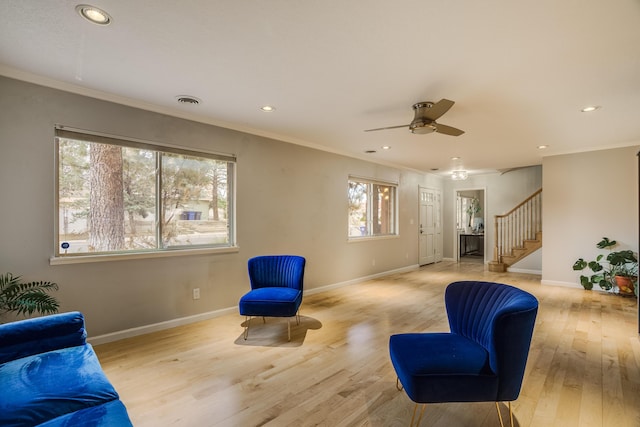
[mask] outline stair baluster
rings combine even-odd
[[[534,193],[507,213],[502,215],[494,215],[494,259],[489,264],[489,271],[506,271],[506,267],[513,264],[541,247],[542,243],[542,188]]]

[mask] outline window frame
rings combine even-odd
[[[55,187],[54,198],[54,254],[50,259],[50,265],[144,258],[238,252],[236,229],[236,185],[237,159],[235,155],[196,149],[187,149],[183,147],[168,144],[112,135],[79,129],[61,125],[55,125],[54,148],[54,183]],[[59,139],[71,139],[95,143],[99,143],[153,151],[156,158],[156,172],[155,179],[156,197],[156,218],[161,208],[161,170],[158,166],[161,157],[158,153],[178,155],[226,162],[227,166],[226,184],[227,196],[227,233],[228,243],[220,244],[171,245],[163,248],[162,239],[156,241],[158,247],[138,250],[127,250],[104,252],[86,252],[65,254],[61,248],[60,229],[60,146]],[[156,220],[155,231],[156,237],[162,231]]]
[[[395,182],[349,175],[347,182],[347,235],[348,241],[365,241],[375,239],[395,238],[399,236],[398,216],[399,208],[399,184]],[[367,185],[366,216],[366,234],[357,236],[350,233],[353,226],[351,223],[351,203],[349,191],[352,183],[363,184]],[[375,229],[372,225],[374,221],[373,208],[373,200],[374,186],[381,186],[391,188],[393,194],[389,196],[392,201],[389,211],[390,218],[388,222],[391,229],[389,233],[376,233]],[[379,221],[382,219],[378,216]]]

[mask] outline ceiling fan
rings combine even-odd
[[[463,135],[464,131],[453,127],[437,123],[436,120],[446,113],[454,104],[454,100],[442,99],[436,103],[428,102],[420,102],[413,105],[415,115],[413,121],[407,125],[385,127],[365,130],[366,132],[408,127],[412,134],[425,134],[435,132],[453,136]]]

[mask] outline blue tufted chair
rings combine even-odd
[[[246,316],[244,339],[248,338],[249,325],[252,316],[262,316],[264,321],[265,317],[296,317],[297,324],[299,324],[299,316],[298,312],[303,296],[303,281],[306,259],[300,256],[288,255],[270,255],[268,256],[260,256],[249,259],[248,264],[248,270],[251,286],[251,290],[242,297],[239,302],[239,308],[240,314]],[[288,319],[288,339],[291,339],[290,319]]]
[[[501,427],[503,423],[498,402],[509,401],[509,417],[513,427],[512,401],[516,400],[520,392],[539,303],[533,295],[512,286],[492,282],[462,281],[449,284],[445,292],[445,304],[451,333],[410,333],[391,335],[389,343],[390,357],[398,378],[397,388],[404,389],[410,399],[416,403],[411,421],[413,425],[419,403],[423,404],[416,425],[420,424],[427,403],[462,402],[496,402]]]

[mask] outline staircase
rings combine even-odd
[[[496,272],[504,272],[510,266],[542,247],[542,188],[534,193],[506,214],[494,216],[494,244],[493,259],[489,264],[489,271]]]

